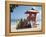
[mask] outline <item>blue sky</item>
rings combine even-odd
[[[33,8],[39,11],[39,16],[38,14],[39,18],[38,16],[39,20],[41,17],[41,7],[39,6],[19,6],[15,8],[14,9],[13,13],[11,13],[11,19],[18,19],[25,18],[26,17],[24,13],[28,10],[32,10],[30,9]]]

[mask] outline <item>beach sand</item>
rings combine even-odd
[[[16,32],[27,31],[40,31],[42,29],[38,26],[37,28],[32,28],[20,29],[16,29],[16,25],[11,25],[11,32]]]

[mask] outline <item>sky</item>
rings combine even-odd
[[[26,14],[24,13],[28,10],[31,10],[31,8],[35,8],[33,9],[38,10],[39,13],[37,15],[38,19],[41,19],[41,6],[19,6],[15,8],[14,9],[12,14],[11,12],[11,19],[14,19],[12,20],[17,19],[26,18]]]

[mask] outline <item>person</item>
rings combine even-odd
[[[28,28],[32,28],[31,23],[29,20],[28,24]]]

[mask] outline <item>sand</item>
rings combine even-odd
[[[40,31],[42,29],[38,27],[36,28],[32,28],[20,29],[16,29],[16,25],[11,25],[11,32],[16,32],[27,31]]]

